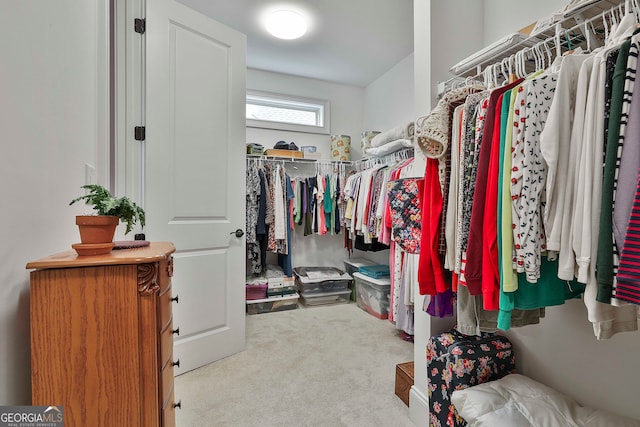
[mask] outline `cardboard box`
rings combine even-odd
[[[413,361],[409,362],[401,363],[396,365],[395,393],[408,407],[409,405],[409,398],[410,390],[414,383],[414,362]]]
[[[287,157],[302,158],[304,154],[300,151],[293,150],[277,149],[268,149],[265,151],[265,155],[269,156],[280,157]]]

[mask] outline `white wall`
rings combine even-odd
[[[0,197],[3,207],[0,211],[0,242],[2,265],[0,275],[0,404],[30,404],[29,276],[25,266],[28,261],[69,249],[79,239],[74,217],[81,208],[69,207],[68,202],[81,193],[80,186],[84,184],[84,163],[98,164],[97,148],[107,135],[97,130],[103,126],[105,104],[97,102],[104,83],[97,64],[104,59],[99,57],[98,40],[104,36],[104,1],[60,0],[54,2],[1,0],[0,6],[0,126],[2,134],[2,154],[0,158]]]
[[[414,92],[414,55],[410,54],[396,65],[365,88],[364,106],[363,129],[370,130],[384,131],[399,125],[403,125],[415,119]]]
[[[396,65],[365,88],[364,99],[363,129],[370,130],[384,131],[415,120],[414,83],[414,55],[410,54]],[[364,258],[382,264],[390,264],[388,250],[377,252],[365,252],[354,250],[353,258]]]
[[[482,2],[475,0],[459,0],[441,1],[431,1],[431,18],[429,28],[431,32],[431,54],[430,58],[431,76],[431,106],[435,106],[437,99],[437,86],[438,82],[446,81],[453,76],[449,71],[450,67],[477,50],[483,47],[482,42],[484,35]]]
[[[518,370],[527,375],[578,399],[582,403],[616,412],[620,414],[640,419],[637,388],[637,356],[640,352],[639,332],[619,334],[610,340],[597,341],[593,335],[591,324],[587,320],[584,305],[581,301],[571,301],[562,306],[547,308],[546,315],[541,324],[514,329],[508,333],[515,345]],[[454,2],[414,0],[415,32],[416,91],[418,108],[426,108],[426,98],[434,99],[433,93],[425,89],[421,76],[429,79],[433,91],[437,82],[446,76],[446,69],[483,45],[469,51],[469,47],[477,44],[477,39],[483,40],[486,45],[520,28],[561,8],[567,2],[546,0],[537,2],[521,0],[484,0],[484,12],[478,15],[474,8],[475,0],[461,0]],[[424,373],[418,371],[418,365],[424,365],[424,346],[416,335],[416,385],[419,390]],[[434,319],[425,319],[421,316],[416,316],[416,331],[437,333],[439,328],[433,326]],[[431,22],[431,32],[427,36],[420,28],[426,22]],[[427,38],[431,40],[430,46],[419,46],[418,42]],[[467,23],[452,26],[451,21]],[[443,43],[443,40],[458,40],[454,43]],[[419,425],[414,415],[412,406],[412,419]],[[425,12],[429,2],[432,8]],[[458,14],[449,8],[457,8]],[[460,33],[457,37],[452,31]],[[477,16],[484,17],[478,21]]]
[[[566,0],[538,0],[534,1],[522,0],[484,0],[484,47],[500,39],[508,34],[513,33],[540,19],[550,16],[555,12],[561,10],[570,1]]]

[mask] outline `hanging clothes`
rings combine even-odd
[[[291,238],[294,230],[292,210],[292,206],[295,195],[289,175],[286,175],[285,187],[286,189],[286,200],[287,206],[286,210],[287,214],[286,216],[287,238],[287,248],[291,248]],[[290,252],[278,254],[278,263],[287,277],[293,277],[292,260]]]
[[[258,228],[259,206],[261,194],[261,183],[257,168],[247,168],[246,179],[246,235],[247,255],[249,263],[249,271],[257,276],[262,273],[261,252],[258,237]]]

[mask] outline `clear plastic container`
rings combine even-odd
[[[352,275],[357,272],[358,272],[360,267],[367,266],[372,266],[377,264],[372,261],[362,258],[351,258],[353,259],[344,260],[344,264],[345,270],[348,274]]]
[[[360,273],[355,273],[353,275],[356,285],[356,302],[359,307],[376,317],[382,319],[388,318],[390,290],[390,282],[389,278],[372,278]]]
[[[330,292],[320,293],[307,293],[303,292],[301,295],[301,302],[306,306],[310,307],[314,306],[331,305],[344,303],[348,303],[351,291],[347,289],[346,290]]]
[[[282,311],[294,309],[297,309],[299,295],[297,294],[279,297],[275,298],[271,298],[249,301],[246,302],[246,312],[249,314],[258,314]]]
[[[320,293],[347,290],[349,282],[352,279],[350,275],[337,268],[331,267],[297,267],[293,269],[296,279],[296,284],[299,291],[305,293]]]

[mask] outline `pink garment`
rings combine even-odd
[[[395,275],[395,270],[392,266],[390,269],[390,294],[389,299],[390,303],[388,313],[388,320],[394,323],[394,315],[393,304],[395,292],[393,284]],[[395,261],[395,257],[396,243],[392,240],[389,245],[390,250],[389,253],[389,265],[394,266]]]
[[[326,186],[325,177],[324,175],[319,175],[317,180],[318,184],[318,191],[316,196],[317,204],[318,234],[323,235],[327,234],[326,221],[324,210],[324,194]]]

